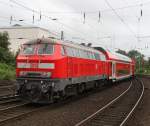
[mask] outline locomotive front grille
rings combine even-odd
[[[41,75],[41,73],[27,73],[27,76],[32,77],[40,77]]]

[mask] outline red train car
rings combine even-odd
[[[18,94],[24,99],[30,100],[32,102],[52,102],[54,98],[61,97],[67,95],[72,95],[85,90],[86,89],[96,86],[98,86],[99,82],[108,79],[107,72],[105,69],[106,57],[103,53],[95,49],[76,44],[71,43],[53,39],[39,39],[30,41],[22,45],[21,51],[17,57],[16,61],[17,61],[16,73],[18,85]]]
[[[107,76],[109,76],[109,80],[116,81],[121,80],[126,78],[130,78],[130,77],[134,76],[135,62],[130,58],[121,54],[114,52],[112,52],[106,49],[104,49],[100,47],[94,47],[103,53],[104,54],[105,54],[107,60],[105,61],[107,61],[106,66],[107,72]]]

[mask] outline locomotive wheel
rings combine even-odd
[[[32,90],[26,90],[27,96],[29,99],[30,100],[36,102],[41,98],[42,94],[41,90],[38,88],[38,87],[34,86],[30,89]]]
[[[52,87],[50,88],[49,89],[49,90],[47,94],[48,95],[47,98],[48,96],[48,101],[51,103],[55,102],[54,101],[54,92]]]
[[[78,86],[76,85],[68,85],[70,86],[66,86],[65,89],[65,95],[67,96],[71,96],[79,94],[78,93]]]

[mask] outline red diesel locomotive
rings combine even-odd
[[[42,38],[42,39],[33,40],[26,43],[22,45],[20,52],[16,59],[17,65],[16,69],[17,83],[17,90],[18,94],[21,98],[32,102],[39,103],[44,103],[53,102],[54,99],[66,96],[74,95],[92,87],[96,87],[108,80],[115,80],[122,79],[126,77],[130,77],[134,75],[134,62],[130,59],[124,56],[120,55],[113,58],[109,52],[102,49],[96,49],[89,47],[83,46],[81,45],[54,39],[47,38],[47,39]]]

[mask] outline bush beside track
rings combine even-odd
[[[141,80],[141,78],[150,79],[150,74],[136,74],[136,77],[139,77]]]
[[[2,32],[4,33],[0,33],[0,80],[14,80],[15,78],[15,55],[14,53],[10,51],[9,44],[10,46],[9,37],[9,36],[7,32]]]
[[[8,65],[4,63],[0,63],[0,80],[14,80],[15,78],[15,67],[14,67],[10,65]]]
[[[137,69],[136,74],[143,75],[150,75],[150,68],[145,68],[142,70],[138,70]]]

